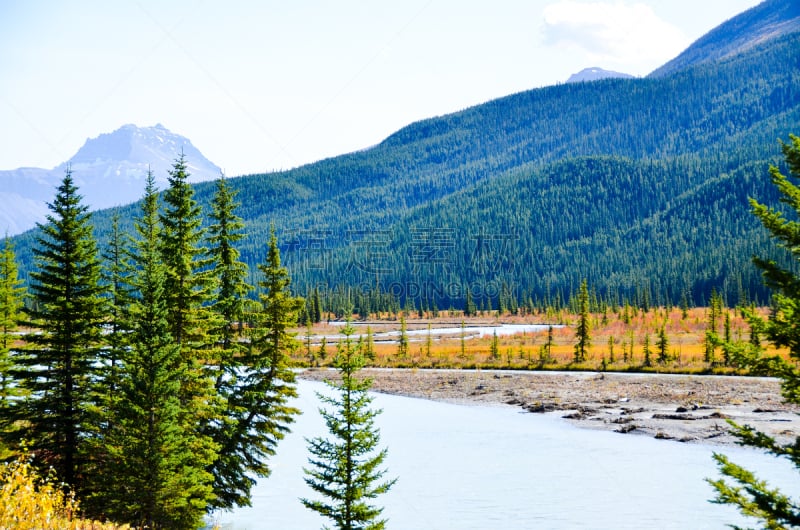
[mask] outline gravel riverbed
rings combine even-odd
[[[516,407],[533,414],[555,414],[580,427],[610,430],[629,435],[645,435],[667,440],[696,443],[731,444],[737,440],[729,433],[728,419],[751,426],[785,441],[792,440],[800,433],[800,408],[784,403],[780,393],[780,383],[777,379],[755,377],[575,372],[557,372],[535,371],[530,372],[390,369],[363,369],[362,375],[373,379],[373,391],[397,395],[466,404],[490,404]],[[300,378],[319,381],[328,378],[336,378],[335,370],[311,369],[299,373]]]

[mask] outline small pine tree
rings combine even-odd
[[[615,340],[613,336],[609,336],[608,342],[609,356],[609,364],[614,364],[615,362],[615,353],[614,348],[615,344]]]
[[[689,304],[688,299],[687,290],[683,290],[681,297],[680,305],[681,313],[681,319],[684,320],[688,317]]]
[[[309,367],[319,366],[317,361],[315,353],[312,348],[312,339],[313,335],[312,320],[308,311],[306,311],[305,316],[305,324],[306,330],[305,334],[306,356],[308,363]]]
[[[467,288],[464,312],[465,316],[472,316],[476,314],[477,310],[470,288]]]
[[[716,289],[712,289],[711,298],[710,297],[708,318],[704,344],[704,361],[709,364],[713,365],[716,361],[716,348],[720,345],[721,341],[717,331],[717,321],[722,312],[723,304],[722,296],[718,293]]]
[[[315,287],[313,295],[313,301],[312,305],[313,311],[312,319],[315,324],[321,322],[322,316],[322,306],[319,289]]]
[[[662,365],[667,363],[669,359],[669,355],[668,351],[669,345],[668,339],[664,325],[658,331],[658,335],[656,345],[658,352],[657,361]]]
[[[553,326],[549,324],[548,328],[547,339],[545,345],[544,344],[546,358],[546,362],[552,362],[553,358],[552,353],[552,347],[554,343],[554,335]]]
[[[490,345],[490,354],[492,359],[498,359],[500,355],[499,352],[499,346],[497,334],[495,329]]]
[[[730,345],[732,341],[731,330],[731,319],[729,311],[725,311],[724,326],[724,332],[722,345],[723,355],[723,361],[726,366],[730,366],[732,363],[732,358]]]
[[[649,333],[645,333],[643,344],[643,365],[646,367],[651,367],[652,363],[650,347],[650,338]]]
[[[323,336],[321,340],[320,345],[318,352],[318,358],[320,364],[324,364],[326,360],[327,356],[327,342],[326,337]]]
[[[306,440],[311,456],[308,468],[304,468],[305,480],[311,489],[327,500],[300,499],[304,506],[332,520],[338,530],[383,530],[387,521],[379,519],[383,508],[368,504],[370,501],[389,491],[397,479],[380,482],[386,473],[386,469],[381,469],[387,455],[387,449],[377,450],[380,440],[379,430],[375,427],[374,418],[382,411],[369,408],[372,400],[368,392],[371,386],[371,379],[358,379],[357,373],[363,366],[363,359],[354,348],[350,337],[355,332],[349,322],[342,331],[345,338],[339,344],[335,364],[341,376],[341,383],[326,382],[338,395],[330,396],[318,393],[319,399],[333,410],[320,410],[332,439],[320,437]]]
[[[574,363],[586,362],[587,358],[588,350],[591,344],[589,314],[589,295],[587,281],[584,279],[581,284],[578,300],[579,321],[576,331],[576,336],[577,342],[574,348]]]
[[[405,318],[401,316],[400,325],[401,325],[399,334],[397,355],[399,359],[403,360],[408,357],[408,343],[407,328]]]
[[[466,359],[467,356],[466,351],[466,340],[465,323],[462,318],[460,326],[461,327],[460,338],[460,355],[461,359]]]
[[[376,358],[376,354],[374,342],[374,336],[370,325],[367,326],[366,334],[365,353],[364,351],[365,360],[370,362],[374,362]]]
[[[430,357],[432,349],[432,327],[429,322],[427,328],[427,333],[425,345],[425,353],[426,357]]]
[[[716,361],[716,349],[719,342],[718,337],[713,331],[707,330],[705,334],[704,341],[704,362],[708,363],[709,365],[713,365]]]

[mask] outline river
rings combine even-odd
[[[731,507],[711,504],[712,488],[702,479],[718,476],[711,455],[716,449],[774,479],[774,483],[798,494],[797,480],[789,464],[744,448],[693,445],[577,428],[554,416],[525,414],[518,408],[451,404],[379,394],[372,404],[384,410],[377,420],[384,446],[388,447],[387,478],[399,477],[394,489],[376,501],[384,507],[389,529],[507,529],[724,529],[728,523],[745,523]],[[253,507],[214,514],[214,520],[223,530],[290,529],[319,529],[327,522],[302,506],[298,499],[313,495],[304,482],[302,469],[308,458],[304,437],[326,435],[314,391],[327,389],[323,384],[300,381],[297,406],[304,411],[272,460],[273,476],[261,480],[254,489]]]
[[[562,328],[564,325],[528,324],[491,324],[481,325],[449,326],[425,328],[419,328],[417,323],[417,329],[407,329],[406,334],[410,342],[420,342],[427,339],[429,334],[434,341],[446,338],[458,338],[463,337],[467,340],[495,335],[499,337],[527,333],[541,333],[551,328]],[[373,338],[375,342],[392,343],[397,343],[400,335],[399,330],[373,332]],[[340,333],[333,335],[311,335],[311,341],[317,345],[323,337],[328,341],[339,341],[344,336]],[[370,323],[355,322],[351,323],[356,330],[354,337],[362,336],[366,337],[367,333],[365,329]],[[347,322],[333,321],[329,323],[334,326],[344,326]],[[302,331],[297,338],[304,339]],[[399,322],[394,324],[399,327]]]

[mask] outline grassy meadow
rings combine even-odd
[[[380,333],[399,332],[401,325],[399,318],[388,315],[358,323],[357,331],[362,337],[364,351],[371,350],[369,365],[375,367],[415,368],[588,370],[635,371],[670,373],[748,374],[745,370],[726,363],[722,345],[715,346],[713,362],[707,362],[706,334],[709,329],[709,309],[655,308],[647,311],[630,309],[590,314],[591,330],[591,344],[586,362],[574,363],[574,351],[578,315],[563,311],[520,316],[506,315],[499,317],[495,315],[465,318],[458,314],[443,312],[436,318],[419,317],[416,313],[406,316],[407,331],[422,330],[421,334],[408,336],[407,354],[401,352],[395,335],[391,340],[382,339]],[[302,346],[292,355],[298,366],[329,366],[334,356],[342,327],[323,322],[311,328],[297,328],[297,337]],[[725,313],[729,314],[728,335],[732,341],[749,341],[751,329],[739,312],[733,309],[724,309],[716,321],[716,333],[721,340],[725,337]],[[553,330],[529,331],[509,335],[477,337],[471,328],[498,324],[532,324],[553,325]],[[463,332],[436,334],[436,328],[460,328],[463,322]],[[663,328],[666,339],[665,359],[661,352],[659,332]],[[374,336],[372,347],[367,347],[367,326]],[[327,339],[321,355],[321,335]]]

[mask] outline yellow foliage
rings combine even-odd
[[[22,458],[14,462],[0,466],[0,530],[124,530],[129,527],[78,519],[78,503],[72,495],[65,494],[62,488],[51,480],[42,479],[26,459]]]

